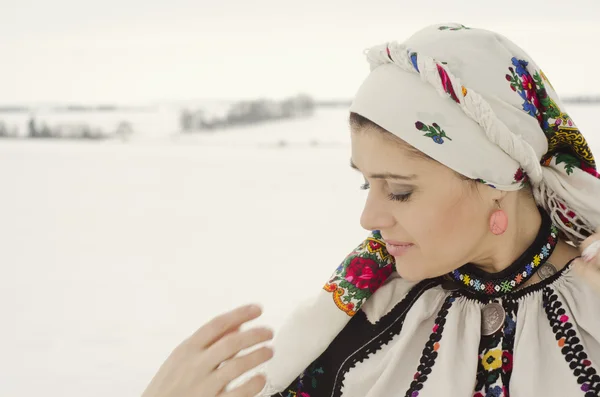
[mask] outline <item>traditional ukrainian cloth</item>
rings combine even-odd
[[[374,47],[366,53],[372,69],[356,96],[351,109],[443,164],[466,176],[502,190],[518,190],[529,180],[543,220],[537,238],[523,255],[501,273],[488,274],[469,263],[443,277],[412,283],[402,279],[394,269],[394,262],[377,230],[348,255],[317,295],[294,310],[275,336],[273,358],[258,370],[267,376],[267,384],[259,396],[304,397],[397,397],[461,397],[600,396],[600,294],[574,273],[570,263],[558,272],[551,271],[547,261],[560,237],[578,244],[600,225],[600,181],[591,150],[541,70],[526,53],[500,34],[456,24],[430,26],[415,34],[403,44],[389,43]],[[521,286],[536,273],[543,281],[525,288]]]

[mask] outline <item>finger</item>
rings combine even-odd
[[[257,318],[261,315],[262,310],[259,306],[253,305],[249,305],[240,307],[214,318],[195,332],[188,340],[188,343],[196,345],[202,349],[206,348],[214,343],[225,335],[240,328],[242,324]]]
[[[600,240],[600,228],[598,228],[595,232],[582,241],[579,246],[579,249],[583,251],[584,250],[595,241]]]
[[[264,387],[266,383],[266,379],[264,375],[260,374],[251,378],[240,386],[233,389],[227,392],[218,395],[218,397],[253,397],[257,395]]]
[[[263,347],[246,355],[237,357],[227,362],[221,367],[212,373],[210,376],[212,378],[210,384],[217,387],[216,391],[222,391],[230,382],[263,363],[269,360],[273,357],[273,349],[269,347]]]
[[[260,343],[273,339],[273,331],[267,328],[255,328],[243,332],[231,333],[225,336],[206,349],[207,360],[212,365],[214,370],[222,362],[230,359],[243,350],[251,347]]]
[[[587,239],[582,243],[582,257],[585,262],[594,262],[598,258],[600,251],[600,239],[595,239],[591,238]]]

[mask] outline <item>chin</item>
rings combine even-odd
[[[410,282],[419,282],[429,278],[436,277],[428,274],[422,266],[416,266],[412,264],[402,263],[402,261],[396,260],[396,270],[402,279],[406,280]]]

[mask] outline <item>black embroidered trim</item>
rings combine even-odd
[[[275,394],[275,396],[286,397],[305,392],[312,397],[340,397],[344,379],[348,371],[358,363],[364,360],[390,342],[392,338],[400,333],[407,313],[424,292],[439,284],[439,280],[425,280],[412,287],[405,297],[391,311],[385,315],[375,324],[370,323],[362,310],[358,311],[350,321],[320,356],[282,392]],[[318,368],[324,372],[314,381],[308,383],[305,378],[311,368]]]
[[[432,371],[436,359],[438,355],[439,343],[441,341],[445,323],[449,310],[456,298],[455,294],[452,294],[447,297],[436,318],[433,331],[430,336],[429,340],[426,344],[421,357],[419,365],[409,388],[405,394],[405,397],[415,397],[423,387],[429,375]]]
[[[503,355],[502,378],[506,393],[506,397],[510,397],[510,381],[512,374],[512,363],[514,355],[514,346],[516,331],[516,322],[519,306],[517,302],[511,299],[504,299],[503,304],[506,313],[506,317],[503,329],[503,341],[502,345]],[[510,355],[508,357],[504,356],[506,352]]]
[[[600,377],[585,352],[577,333],[555,291],[550,287],[543,289],[542,299],[544,308],[548,319],[565,360],[577,378],[577,383],[580,385],[585,397],[596,397],[600,395]]]
[[[380,319],[375,325],[376,327],[373,333],[375,337],[369,340],[367,344],[363,345],[346,359],[337,374],[333,390],[332,397],[340,397],[343,384],[343,379],[350,369],[355,367],[357,363],[362,362],[392,340],[394,336],[400,334],[407,313],[424,292],[439,284],[439,280],[425,280],[414,287],[410,290],[406,297],[387,314]],[[353,332],[349,331],[349,336],[353,337]]]

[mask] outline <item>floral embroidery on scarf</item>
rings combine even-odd
[[[527,175],[524,171],[523,168],[519,167],[516,172],[513,178],[513,183],[517,183],[521,182],[522,187],[524,185],[528,179]]]
[[[590,360],[572,323],[569,316],[552,287],[546,287],[543,291],[542,299],[544,308],[546,312],[548,320],[557,340],[557,346],[561,351],[569,367],[572,371],[585,397],[594,397],[600,395],[600,376]]]
[[[594,157],[588,144],[568,114],[563,112],[549,95],[545,87],[545,82],[551,87],[550,83],[542,71],[534,71],[532,76],[527,69],[529,62],[512,57],[511,61],[513,66],[509,67],[510,74],[506,74],[506,79],[510,84],[511,89],[519,94],[523,101],[522,107],[525,112],[537,119],[548,140],[548,150],[540,162],[547,166],[554,158],[557,164],[563,164],[566,173],[570,175],[576,167],[599,179],[600,175],[597,171]]]
[[[437,123],[434,123],[430,126],[418,121],[415,124],[416,128],[427,133],[423,135],[430,138],[436,143],[441,144],[445,143],[444,138],[449,140],[453,140],[447,136],[443,129],[441,129]]]
[[[496,189],[496,186],[485,180],[480,178],[476,178],[475,181],[486,185],[492,188]]]
[[[472,29],[461,24],[457,24],[456,26],[442,26],[438,27],[438,30],[444,31],[445,30],[453,31],[464,30],[468,30]]]
[[[502,330],[488,336],[482,336],[479,347],[478,366],[476,380],[476,384],[473,397],[509,397],[509,383],[512,372],[513,354],[516,325],[515,321],[518,307],[517,303],[513,300],[507,299],[503,304],[506,315]]]
[[[394,258],[385,250],[385,245],[379,232],[375,232],[346,257],[323,288],[325,291],[333,293],[333,299],[337,307],[350,316],[354,316],[365,301],[384,283],[394,270]]]

